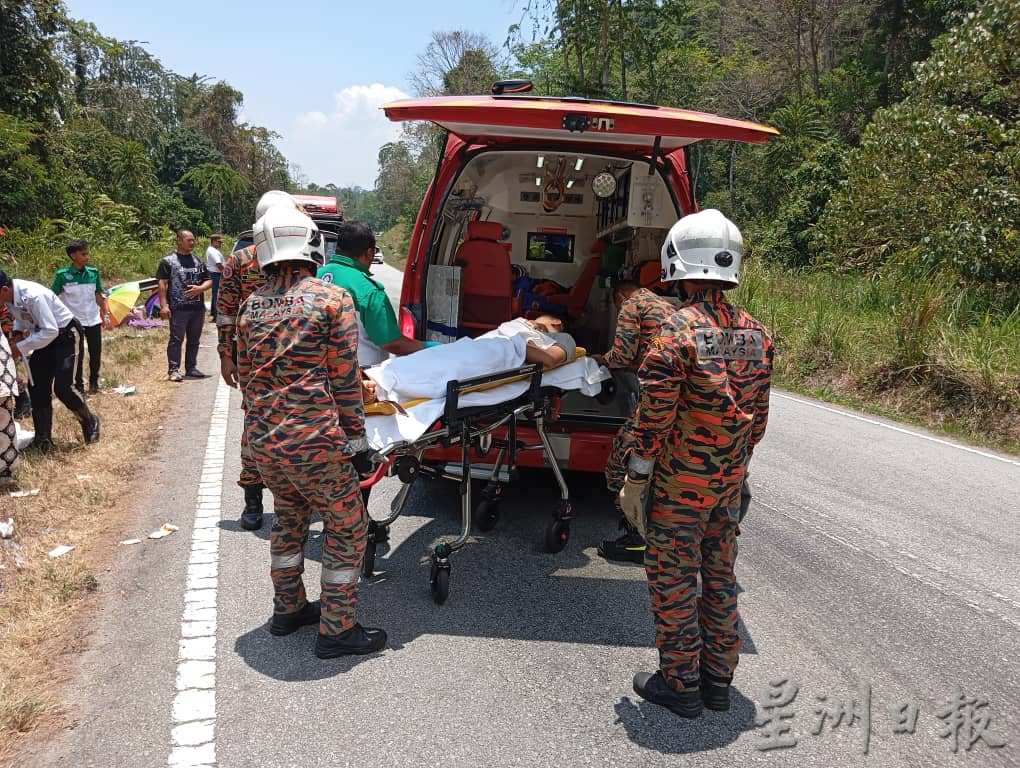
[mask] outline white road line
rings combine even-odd
[[[208,768],[215,765],[215,716],[216,600],[218,573],[218,553],[221,512],[221,495],[230,389],[221,379],[216,391],[196,505],[191,555],[188,567],[184,609],[182,617],[176,685],[177,693],[173,703],[170,766],[177,768]]]
[[[895,563],[892,559],[855,546],[845,539],[827,531],[822,527],[761,500],[756,496],[753,503],[761,506],[798,523],[833,541],[851,549],[871,559],[889,566],[906,577],[911,578],[939,592],[945,596],[960,601],[975,610],[1005,622],[1016,628],[1020,628],[1020,621],[1009,616],[972,602],[971,597],[962,592],[948,588],[916,572]],[[983,597],[991,596],[1000,598],[1014,606],[1018,606],[1015,602],[996,593],[983,593],[979,590],[972,590]],[[883,547],[917,560],[916,556],[895,549],[880,541]],[[949,575],[946,570],[935,567],[938,572]],[[955,576],[954,581],[960,581]]]
[[[908,435],[953,448],[1020,467],[1020,461],[976,449],[946,440],[941,439],[865,417],[843,410],[823,405],[822,404],[780,393],[773,390],[772,396],[780,399],[784,399],[877,426],[893,431]]]

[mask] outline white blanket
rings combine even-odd
[[[378,365],[367,369],[366,374],[377,384],[378,399],[403,402],[420,398],[444,398],[448,381],[468,379],[488,373],[520,367],[525,359],[526,339],[521,335],[473,339],[463,338],[451,343],[425,349],[407,356],[390,358]]]
[[[370,445],[377,450],[402,442],[412,442],[424,434],[444,414],[446,381],[479,375],[475,363],[470,374],[462,377],[439,370],[432,370],[428,375],[435,377],[432,384],[441,394],[437,397],[407,410],[407,416],[397,414],[390,416],[370,416],[366,418],[366,433]],[[543,375],[543,385],[568,390],[578,390],[589,396],[597,395],[601,390],[601,382],[611,377],[608,369],[599,367],[592,358],[586,357],[554,369]],[[526,392],[530,382],[522,381],[489,390],[472,393],[462,397],[459,403],[465,407],[495,404],[512,400]],[[523,350],[520,363],[507,366],[490,368],[489,373],[523,365]],[[367,371],[374,380],[381,381],[373,373],[383,366]],[[426,351],[434,353],[443,349],[436,347]],[[410,360],[421,353],[416,353],[401,360]],[[479,343],[478,339],[469,342],[475,345]],[[455,347],[459,342],[444,347]]]

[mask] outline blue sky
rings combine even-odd
[[[156,2],[152,0],[64,0],[70,16],[93,22],[103,35],[140,42],[168,68],[182,75],[197,73],[230,83],[244,94],[243,120],[270,128],[280,134],[279,148],[312,182],[373,187],[377,171],[376,159],[379,146],[398,137],[400,128],[386,120],[377,104],[411,94],[408,75],[416,69],[416,57],[427,47],[432,32],[465,29],[486,35],[496,46],[502,46],[510,25],[521,20],[523,0],[376,0],[293,3],[263,0],[183,0]]]

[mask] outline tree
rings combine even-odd
[[[950,33],[936,42],[931,58],[916,67],[916,80],[908,84],[905,100],[876,114],[874,122],[864,132],[859,149],[850,155],[848,181],[830,200],[818,228],[824,245],[840,267],[877,269],[892,261],[918,272],[945,268],[965,281],[990,284],[1020,282],[1020,128],[1020,61],[1016,53],[1015,34],[1020,25],[1020,6],[1013,0],[987,0]]]
[[[222,155],[205,135],[194,125],[181,125],[171,130],[163,136],[157,149],[157,176],[161,184],[169,186],[173,184],[191,169],[204,164],[222,162]]]
[[[466,30],[456,30],[447,32],[433,32],[431,40],[424,52],[417,57],[417,69],[410,77],[411,86],[419,96],[453,94],[487,93],[493,81],[498,79],[499,61],[498,51],[484,35]]]
[[[30,228],[35,225],[49,213],[57,208],[60,198],[60,189],[33,149],[39,141],[42,130],[41,124],[27,122],[0,111],[0,221],[6,227]]]
[[[20,118],[48,125],[54,122],[61,99],[61,89],[66,79],[66,74],[54,55],[57,35],[64,20],[61,4],[52,0],[0,0],[0,98],[0,110]]]
[[[118,201],[127,203],[144,208],[143,198],[152,191],[156,184],[153,167],[142,145],[133,141],[119,140],[112,145],[109,163],[117,194]]]
[[[224,200],[236,200],[244,195],[250,188],[249,182],[242,176],[227,165],[215,163],[206,163],[191,170],[182,177],[178,183],[192,186],[204,197],[207,202],[215,202],[217,207],[217,228],[222,231],[224,222],[223,209]]]
[[[407,214],[413,205],[412,197],[414,189],[415,163],[407,144],[400,142],[391,142],[384,145],[379,152],[379,175],[376,182],[378,201],[381,212],[388,223],[396,222],[402,215]]]
[[[210,141],[217,150],[227,158],[231,158],[237,150],[237,114],[243,102],[243,97],[241,93],[222,81],[209,88],[201,91],[191,100],[186,123],[195,127]]]

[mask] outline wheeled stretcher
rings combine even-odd
[[[555,419],[560,395],[579,381],[568,373],[570,366],[580,366],[585,391],[596,393],[600,378],[595,364],[580,351],[579,359],[551,371],[544,379],[540,363],[526,363],[520,367],[447,383],[445,401],[433,403],[428,413],[442,412],[436,420],[420,434],[403,440],[372,425],[377,417],[396,419],[408,416],[404,408],[386,402],[367,406],[369,440],[385,459],[372,476],[362,482],[362,487],[371,487],[385,476],[397,476],[403,484],[387,519],[375,521],[380,527],[392,523],[404,510],[412,485],[421,476],[458,481],[461,495],[461,532],[455,539],[438,543],[431,554],[430,589],[435,602],[442,605],[449,595],[450,556],[465,544],[473,525],[483,531],[492,530],[498,519],[498,504],[506,471],[515,469],[519,451],[542,450],[561,492],[544,535],[546,550],[555,553],[563,549],[569,537],[572,512],[569,491],[546,432],[546,423]],[[474,508],[471,489],[473,457],[487,458],[495,453],[480,504]],[[430,448],[459,446],[459,472],[422,461]],[[376,543],[370,534],[363,567],[366,577],[373,574]],[[519,438],[519,425],[531,425],[540,442],[527,444]]]

